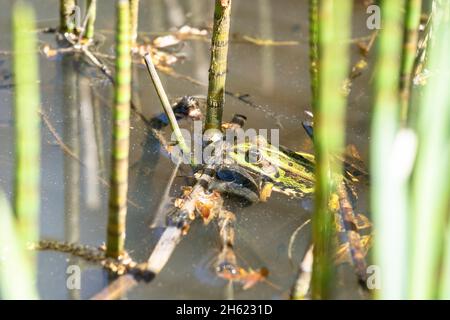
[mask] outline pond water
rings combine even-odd
[[[97,177],[108,179],[112,92],[108,79],[78,56],[70,54],[49,58],[40,53],[40,80],[42,109],[55,131],[72,151],[72,157],[62,149],[46,125],[42,123],[41,136],[42,149],[40,234],[42,239],[62,240],[98,246],[105,241],[108,206],[108,189]],[[249,95],[251,100],[262,107],[257,109],[227,95],[224,119],[230,119],[235,112],[248,116],[247,128],[280,130],[280,143],[294,150],[311,151],[311,144],[301,125],[310,102],[308,59],[307,0],[233,0],[231,33],[278,40],[299,41],[295,46],[260,46],[248,43],[231,42],[229,53],[227,90]],[[238,286],[234,287],[234,299],[287,299],[297,271],[289,262],[287,250],[290,237],[295,229],[311,217],[312,204],[310,199],[296,200],[274,194],[268,202],[237,209],[236,251],[243,265],[254,269],[268,267],[271,285],[264,283],[245,291]],[[163,230],[148,227],[160,203],[175,165],[160,152],[159,146],[139,117],[133,114],[129,178],[129,197],[135,204],[128,207],[126,248],[135,260],[145,261],[154,247]],[[130,299],[221,299],[227,297],[226,282],[214,276],[212,262],[220,247],[216,223],[205,226],[196,221],[163,270],[151,283],[139,285],[123,296]],[[39,292],[42,299],[88,299],[107,285],[112,279],[99,267],[57,252],[39,252]],[[0,144],[0,186],[11,200],[14,163],[13,150],[12,102],[14,86],[12,82],[10,25],[11,0],[0,0]],[[141,0],[139,28],[142,38],[150,33],[167,31],[185,24],[196,27],[212,26],[213,0]],[[347,142],[357,146],[363,159],[367,161],[369,96],[366,90],[370,82],[371,72],[370,67],[354,84],[349,100]],[[177,72],[207,83],[209,60],[209,42],[192,40],[186,42],[181,51],[187,58],[173,67]],[[147,119],[159,114],[161,108],[146,70],[135,64],[133,99]],[[114,54],[114,1],[98,1],[96,28],[97,36],[102,41],[97,51],[107,54]],[[208,89],[161,73],[166,91],[172,99],[186,95],[205,95]],[[336,291],[339,298],[365,298],[358,288],[350,266],[343,265],[339,267],[340,280]],[[58,26],[58,6],[51,0],[34,0],[39,28]],[[355,5],[353,37],[369,36],[370,31],[365,28],[365,8],[360,0]],[[67,266],[76,264],[82,268],[81,290],[67,290]],[[294,243],[294,260],[297,264],[309,246],[310,227],[306,227]],[[190,171],[182,168],[171,189],[171,196],[179,195]],[[363,187],[359,190],[358,211],[367,214],[367,189]],[[56,47],[55,34],[39,34],[40,46]],[[358,57],[358,49],[353,46],[353,63]]]

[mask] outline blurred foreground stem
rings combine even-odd
[[[350,32],[352,5],[352,0],[321,0],[319,4],[319,53],[320,59],[318,104],[314,111],[315,127],[314,141],[316,158],[316,173],[315,210],[312,221],[313,227],[314,258],[312,280],[312,299],[328,299],[332,297],[332,289],[334,285],[334,258],[335,251],[334,213],[330,210],[329,205],[333,189],[342,177],[342,166],[337,162],[331,160],[333,155],[342,154],[345,140],[345,115],[346,99],[342,89],[342,85],[347,76],[349,67],[349,55],[348,40],[351,36]]]
[[[38,241],[39,231],[40,185],[40,118],[38,113],[40,101],[39,83],[38,58],[36,54],[37,42],[35,34],[35,16],[31,7],[19,2],[14,8],[13,21],[13,38],[14,52],[13,67],[15,78],[14,112],[15,132],[15,160],[16,164],[14,190],[14,210],[18,223],[19,233],[24,245],[29,242]],[[34,265],[34,254],[30,253],[30,264]]]
[[[379,298],[386,299],[402,299],[405,293],[406,251],[406,209],[404,205],[406,194],[406,185],[402,181],[403,177],[399,176],[400,168],[393,160],[394,154],[399,161],[404,160],[394,147],[394,143],[399,125],[400,106],[399,95],[399,88],[402,45],[403,15],[404,1],[398,0],[394,1],[384,0],[381,4],[381,12],[383,27],[380,33],[377,54],[374,87],[375,96],[372,123],[371,165],[372,181],[372,209],[374,213],[374,223],[377,234],[374,247],[374,256],[376,265],[381,269],[381,290],[377,293]]]
[[[410,94],[412,82],[412,74],[417,51],[421,10],[422,6],[422,0],[406,0],[406,12],[403,45],[403,51],[401,67],[400,91],[401,95],[401,120],[403,124],[406,124],[408,112],[408,107],[410,100]]]
[[[442,284],[442,278],[448,277],[448,270],[441,268],[443,252],[449,252],[449,242],[445,243],[445,233],[448,232],[450,215],[449,209],[450,187],[449,179],[450,175],[450,130],[450,92],[448,86],[450,82],[450,63],[448,57],[450,50],[450,0],[438,0],[434,2],[433,25],[433,37],[428,66],[431,76],[422,96],[418,110],[417,127],[419,146],[412,186],[412,211],[413,225],[411,238],[412,242],[411,258],[410,262],[411,270],[409,281],[410,285],[410,299],[434,299],[439,297],[439,288]]]

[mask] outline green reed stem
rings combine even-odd
[[[429,55],[428,68],[432,74],[421,98],[417,121],[417,129],[419,145],[412,185],[412,212],[413,224],[411,240],[411,271],[409,280],[410,284],[410,299],[434,299],[438,297],[438,293],[442,278],[438,271],[441,267],[443,251],[448,251],[448,240],[445,244],[445,233],[448,229],[450,216],[449,208],[450,188],[450,165],[450,92],[448,86],[450,82],[450,63],[448,57],[450,50],[450,2],[446,0],[438,0],[434,2],[436,9],[433,14],[433,40]]]
[[[76,0],[60,0],[60,32],[64,32],[73,33],[75,30],[75,20],[73,19],[73,15],[75,11],[76,4]]]
[[[138,26],[139,6],[139,0],[129,0],[130,2],[130,23],[131,45],[132,49],[136,44],[138,33]]]
[[[320,56],[318,104],[314,111],[315,123],[315,131],[314,140],[316,159],[315,211],[312,219],[313,227],[314,259],[312,281],[312,299],[327,299],[331,297],[334,284],[334,256],[335,252],[334,243],[335,236],[334,227],[334,215],[329,206],[331,195],[336,183],[340,183],[339,178],[334,177],[342,177],[342,165],[332,159],[333,155],[342,154],[345,140],[345,118],[346,98],[341,87],[347,77],[349,66],[349,51],[348,40],[351,36],[350,32],[352,5],[352,0],[324,0],[319,2],[319,50]]]
[[[400,93],[401,95],[401,120],[403,124],[406,124],[408,113],[408,108],[410,100],[410,96],[412,75],[415,60],[417,51],[421,10],[422,6],[422,0],[407,0],[406,5],[406,12],[403,43],[403,51],[401,67]]]
[[[406,225],[403,209],[393,213],[397,200],[401,201],[403,192],[394,188],[396,181],[393,175],[393,170],[389,170],[392,161],[391,156],[394,152],[393,145],[397,133],[400,110],[399,100],[400,60],[402,49],[403,12],[404,1],[382,0],[381,5],[382,27],[379,37],[377,52],[374,88],[374,104],[371,134],[372,138],[371,151],[371,171],[373,180],[372,189],[372,208],[374,215],[375,230],[377,230],[377,237],[374,247],[374,256],[376,265],[380,267],[381,273],[381,290],[377,293],[380,299],[398,299],[404,296],[405,262],[405,246],[403,229]],[[398,198],[393,197],[392,194],[398,194]],[[394,229],[394,224],[398,229]]]
[[[8,300],[25,299],[38,299],[38,295],[35,284],[35,277],[33,267],[29,262],[28,253],[22,244],[20,233],[17,229],[14,219],[12,219],[12,213],[8,202],[2,190],[0,190],[0,251],[2,254],[0,261],[0,299]]]
[[[212,129],[221,130],[222,118],[225,96],[225,88],[227,68],[228,43],[229,39],[231,4],[232,0],[216,0],[215,2],[214,23],[212,37],[210,66],[209,73],[209,80],[207,102],[207,108],[205,124],[205,130]]]
[[[14,52],[13,67],[15,78],[14,112],[15,128],[15,160],[16,164],[14,188],[14,211],[17,219],[20,235],[24,245],[28,242],[37,241],[39,232],[40,186],[40,118],[38,113],[40,101],[38,59],[36,54],[37,42],[35,34],[35,18],[33,9],[29,6],[19,2],[14,8],[13,19],[13,40]],[[34,266],[34,255],[30,253],[30,263]]]
[[[319,0],[309,0],[309,46],[310,68],[310,75],[312,103],[311,104],[313,110],[317,108],[318,99],[319,77],[319,50],[318,46],[319,40]]]
[[[93,39],[94,35],[94,27],[96,18],[96,14],[97,0],[88,0],[87,5],[88,11],[87,13],[89,16],[87,23],[86,30],[86,38],[90,40]]]
[[[128,177],[129,140],[130,132],[131,69],[130,33],[129,32],[130,22],[129,4],[128,0],[118,0],[116,10],[117,19],[116,50],[116,69],[113,120],[112,153],[109,206],[109,214],[107,232],[107,256],[117,258],[124,253],[127,205]]]

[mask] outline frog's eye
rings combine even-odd
[[[253,148],[251,148],[246,152],[245,156],[246,162],[250,163],[254,163],[254,164],[258,163],[262,160],[262,156],[261,152],[257,149]]]

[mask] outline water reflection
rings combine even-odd
[[[66,55],[62,57],[61,66],[61,74],[63,86],[61,101],[63,101],[62,108],[64,133],[63,138],[68,148],[72,151],[75,156],[79,158],[80,152],[80,142],[79,113],[77,85],[77,81],[78,75],[75,69],[75,64],[77,64],[77,59],[72,55]],[[80,163],[71,157],[64,156],[64,205],[65,227],[65,241],[72,243],[80,242]],[[79,289],[67,288],[70,299],[80,299],[80,293]],[[67,262],[67,267],[74,265],[82,266],[80,259],[70,256]],[[69,273],[66,278],[69,279],[70,275]]]

